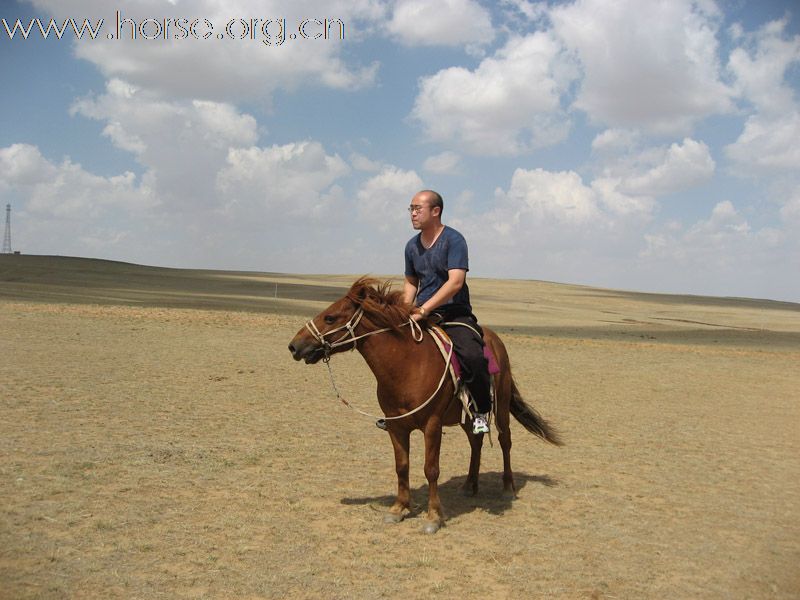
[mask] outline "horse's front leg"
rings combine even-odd
[[[468,420],[462,427],[467,435],[471,450],[469,470],[467,478],[462,488],[462,493],[467,496],[475,496],[478,491],[478,482],[482,450],[483,434],[473,434],[471,421]]]
[[[425,446],[425,475],[429,485],[429,497],[427,521],[423,527],[424,533],[436,533],[444,523],[444,516],[441,505],[438,489],[438,480],[440,472],[439,464],[442,432],[442,425],[438,417],[432,417],[428,422],[424,430]]]
[[[410,431],[406,430],[396,431],[394,427],[390,425],[389,430],[390,438],[393,444],[398,485],[398,490],[396,499],[388,514],[384,518],[384,522],[389,523],[397,523],[403,520],[410,512],[409,466]]]

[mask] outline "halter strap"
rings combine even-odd
[[[359,307],[345,324],[329,330],[325,332],[320,332],[313,319],[306,322],[305,326],[314,338],[321,344],[325,354],[325,363],[330,359],[331,351],[336,348],[350,343],[354,344],[351,350],[357,349],[357,340],[373,335],[392,330],[392,328],[384,328],[367,332],[357,336],[355,333],[355,329],[359,324],[364,314],[364,308],[359,306]],[[399,326],[407,326],[411,326],[412,336],[415,342],[421,342],[423,337],[422,329],[417,322],[410,318],[407,322]],[[328,342],[325,337],[346,329],[347,331],[333,342]]]

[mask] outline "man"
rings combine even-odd
[[[483,353],[482,331],[472,311],[468,287],[465,282],[468,269],[468,253],[466,241],[458,231],[442,224],[443,199],[436,191],[424,190],[413,196],[409,210],[413,229],[421,231],[407,243],[405,250],[405,272],[404,297],[407,302],[415,306],[411,318],[418,321],[434,315],[443,322],[457,322],[465,325],[444,326],[454,345],[454,350],[462,367],[462,379],[467,385],[476,407],[473,423],[473,433],[489,433],[488,418],[491,408],[490,382],[487,361]]]

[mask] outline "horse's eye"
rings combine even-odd
[[[331,315],[326,315],[324,318],[325,323],[328,324],[332,324],[336,321],[336,317],[335,317]]]

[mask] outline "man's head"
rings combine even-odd
[[[427,229],[432,226],[438,226],[441,222],[441,214],[443,210],[443,199],[437,192],[430,190],[424,190],[417,193],[412,199],[409,209],[413,228],[419,230]]]

